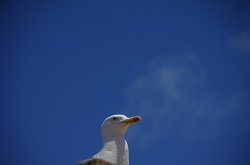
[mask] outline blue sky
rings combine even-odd
[[[249,101],[250,95],[250,3],[246,1],[143,1],[85,1],[43,1],[39,2],[27,1],[1,1],[1,47],[0,52],[1,100],[0,123],[1,139],[0,143],[1,155],[0,164],[28,164],[45,165],[56,164],[67,165],[94,155],[101,147],[100,125],[107,116],[119,113],[129,116],[138,115],[142,116],[142,121],[131,126],[126,135],[130,148],[130,164],[207,165],[229,164],[246,165],[250,163],[250,105]]]

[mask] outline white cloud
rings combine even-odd
[[[250,32],[248,31],[244,31],[240,33],[232,37],[231,37],[230,41],[231,45],[237,48],[242,51],[244,51],[248,53],[250,53]]]
[[[184,141],[199,138],[213,138],[211,133],[215,133],[220,130],[220,122],[233,116],[243,106],[242,101],[246,98],[246,94],[233,95],[228,97],[224,96],[217,90],[212,90],[208,88],[208,80],[204,68],[200,65],[199,61],[193,53],[186,53],[182,56],[174,56],[170,59],[160,58],[153,60],[147,69],[147,72],[139,76],[131,85],[126,92],[126,94],[128,101],[128,105],[125,110],[125,114],[137,114],[142,116],[143,125],[138,124],[138,126],[129,131],[135,131],[129,133],[127,138],[131,141],[135,140],[141,144],[139,146],[146,147],[160,139],[170,136],[176,136],[182,138]]]

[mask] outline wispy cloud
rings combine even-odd
[[[242,51],[246,52],[250,54],[250,31],[244,31],[240,33],[231,37],[230,40],[230,44],[235,47]]]
[[[240,92],[238,95],[232,94],[232,96],[225,96],[218,91],[208,88],[209,81],[206,75],[206,71],[202,66],[199,61],[193,53],[185,53],[180,56],[171,56],[174,58],[158,58],[153,60],[149,65],[146,72],[139,76],[131,85],[126,92],[126,94],[128,101],[128,105],[125,110],[125,114],[138,114],[142,116],[143,122],[143,126],[138,125],[135,129],[131,129],[130,131],[135,131],[129,133],[127,138],[131,141],[135,140],[140,143],[140,146],[145,147],[149,146],[158,140],[171,136],[175,136],[179,137],[185,141],[187,140],[206,137],[213,138],[211,133],[216,133],[220,128],[220,123],[239,112],[239,108],[243,108],[242,100],[247,99],[246,94]]]

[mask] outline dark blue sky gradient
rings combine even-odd
[[[130,146],[130,164],[207,165],[229,164],[246,165],[250,163],[250,114],[249,110],[250,58],[250,3],[246,1],[159,1],[86,1],[1,1],[0,52],[0,94],[0,129],[1,133],[0,144],[0,164],[50,165],[54,164],[67,165],[89,157],[98,152],[102,144],[100,133],[100,125],[106,117],[113,114],[122,113],[128,116],[137,115],[143,116],[141,122],[131,126],[127,133]]]

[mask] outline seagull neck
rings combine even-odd
[[[103,136],[103,146],[100,152],[95,155],[94,157],[102,158],[103,159],[117,165],[129,165],[129,151],[128,146],[126,141],[122,135],[105,135],[107,136]]]
[[[123,135],[117,134],[113,135],[104,135],[102,136],[103,144],[104,146],[105,144],[106,143],[112,141],[126,141]]]

